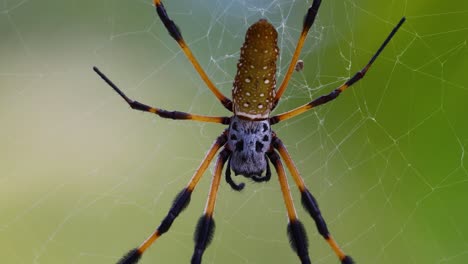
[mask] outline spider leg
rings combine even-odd
[[[307,235],[305,229],[303,225],[299,220],[297,216],[288,184],[285,172],[280,158],[276,152],[274,151],[267,154],[275,168],[277,172],[281,188],[282,193],[286,207],[289,221],[287,228],[287,231],[292,248],[296,253],[300,259],[302,264],[309,264],[311,263],[308,252],[308,244]]]
[[[168,31],[172,38],[174,38],[186,56],[194,67],[197,72],[208,87],[223,105],[227,109],[232,112],[232,101],[226,97],[220,92],[209,78],[193,54],[183,38],[181,32],[177,26],[169,17],[164,6],[160,0],[154,0],[154,4],[156,8],[157,13],[159,17]]]
[[[227,130],[217,138],[187,185],[176,197],[168,213],[159,226],[140,246],[129,251],[117,264],[136,264],[142,255],[158,238],[169,230],[173,222],[176,218],[188,205],[190,201],[191,195],[198,182],[217,152],[227,141]]]
[[[340,86],[327,95],[322,96],[306,104],[294,109],[284,113],[271,117],[270,119],[271,125],[279,122],[296,116],[315,107],[326,103],[335,99],[339,94],[358,81],[363,78],[369,69],[380,54],[404,22],[406,20],[404,16],[394,28],[382,44],[363,69],[357,73]]]
[[[231,176],[231,172],[230,165],[231,158],[229,156],[228,162],[226,167],[225,176],[226,181],[231,187],[233,189],[237,191],[241,191],[245,186],[245,183],[242,183],[238,184],[234,182]]]
[[[132,100],[125,95],[113,82],[96,67],[93,67],[93,70],[109,85],[127,102],[132,109],[153,113],[163,118],[178,120],[191,120],[205,122],[209,122],[223,124],[229,124],[231,118],[227,117],[221,117],[198,115],[176,111],[169,111],[162,109],[157,108],[148,106],[137,101]]]
[[[310,192],[305,185],[305,184],[289,154],[286,148],[280,139],[276,137],[274,137],[272,142],[275,149],[277,149],[287,166],[298,188],[301,193],[301,198],[303,206],[310,215],[314,220],[316,224],[318,231],[327,242],[341,261],[342,264],[349,264],[354,263],[352,259],[343,252],[334,239],[330,234],[325,221],[322,216],[317,202],[313,195]]]
[[[221,179],[222,170],[224,165],[230,154],[230,151],[226,149],[223,149],[218,156],[217,163],[216,161],[215,171],[213,176],[209,193],[205,208],[204,213],[200,218],[197,225],[196,231],[194,236],[195,244],[194,252],[191,260],[191,264],[200,264],[201,262],[202,256],[205,250],[212,240],[214,233],[215,227],[215,223],[213,218],[213,214],[215,206],[216,198]]]
[[[312,4],[309,8],[304,18],[303,26],[302,31],[297,44],[289,66],[286,72],[283,80],[279,88],[276,93],[273,104],[273,110],[276,106],[285,90],[294,71],[300,54],[308,33],[314,22],[320,6],[322,0],[314,0]]]
[[[255,175],[250,178],[255,182],[268,182],[271,178],[271,171],[269,163],[267,158],[266,162],[267,162],[266,172],[264,176],[259,175],[261,176]]]

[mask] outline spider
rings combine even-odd
[[[231,117],[207,116],[174,111],[169,111],[149,106],[129,98],[107,77],[95,66],[94,71],[126,101],[132,109],[153,113],[163,118],[179,120],[190,120],[230,125],[214,142],[187,185],[176,197],[168,213],[154,232],[139,246],[129,251],[118,263],[123,264],[136,264],[145,251],[161,236],[169,230],[174,220],[189,204],[191,195],[197,184],[216,154],[221,149],[218,155],[205,209],[198,222],[194,236],[195,244],[191,264],[201,263],[203,253],[212,240],[215,227],[213,216],[216,198],[221,179],[223,168],[226,162],[225,179],[232,189],[240,191],[245,187],[244,183],[236,183],[231,176],[231,170],[237,175],[241,175],[256,182],[267,182],[271,179],[270,161],[276,170],[288,216],[287,232],[291,246],[303,264],[311,263],[308,252],[308,244],[306,232],[296,213],[282,161],[286,164],[301,194],[302,205],[315,222],[317,229],[343,264],[353,263],[352,258],[345,254],[331,235],[319,209],[317,201],[307,188],[284,144],[271,129],[272,125],[299,115],[313,108],[334,100],[339,94],[364,77],[373,63],[404,22],[405,18],[401,19],[363,69],[357,72],[343,84],[330,93],[287,112],[273,116],[269,115],[276,107],[290,80],[309,30],[313,24],[322,0],[314,0],[306,13],[301,34],[287,71],[280,86],[276,90],[276,64],[279,52],[277,45],[277,30],[265,19],[261,19],[249,27],[242,47],[232,90],[232,101],[224,96],[214,85],[200,65],[185,42],[179,29],[169,16],[161,0],[154,0],[156,11],[168,32],[176,41],[201,78],[225,108],[234,113]]]

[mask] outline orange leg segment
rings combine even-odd
[[[153,0],[154,4],[159,17],[168,31],[171,36],[176,40],[180,47],[195,69],[207,86],[218,99],[228,110],[232,111],[232,101],[223,95],[217,88],[209,78],[193,54],[188,46],[185,42],[179,29],[174,22],[170,19],[164,6],[160,0]]]
[[[214,233],[215,227],[215,223],[213,217],[217,195],[221,179],[222,169],[230,154],[230,150],[224,149],[219,155],[216,164],[214,175],[212,179],[211,185],[204,213],[200,218],[198,222],[195,234],[195,243],[194,252],[191,260],[191,264],[200,264],[202,259],[203,254],[206,249],[211,242]]]
[[[129,98],[103,73],[96,67],[93,67],[93,70],[110,86],[127,102],[132,109],[153,113],[163,118],[178,120],[190,120],[204,122],[208,122],[222,124],[229,124],[231,118],[227,117],[205,116],[176,111],[169,111],[149,106]]]
[[[299,115],[313,108],[318,106],[329,102],[337,98],[342,92],[355,83],[363,78],[374,62],[386,46],[390,41],[401,26],[405,21],[405,17],[403,17],[390,33],[373,56],[366,65],[343,84],[334,90],[330,93],[322,96],[306,104],[284,113],[271,117],[270,120],[271,124],[275,124],[279,122]],[[279,91],[286,89],[282,85],[279,90],[277,94],[277,99],[278,101],[281,95]]]
[[[300,36],[290,63],[288,69],[285,74],[284,78],[279,88],[276,93],[274,100],[273,108],[275,107],[286,89],[293,72],[294,72],[298,59],[310,28],[313,24],[322,0],[314,0],[307,13],[305,17],[302,31]]]
[[[287,230],[292,249],[294,250],[300,259],[302,264],[310,264],[311,262],[309,257],[308,248],[308,244],[307,235],[303,224],[299,221],[294,205],[290,191],[286,176],[285,171],[280,158],[276,152],[273,151],[267,154],[269,159],[270,159],[276,170],[282,193],[286,207],[289,221],[287,228]]]
[[[178,216],[188,205],[190,201],[191,194],[217,152],[227,141],[227,131],[220,135],[211,147],[203,160],[187,185],[176,197],[173,204],[168,213],[159,226],[140,246],[129,251],[117,264],[136,264],[144,252],[163,234],[169,230],[173,222]]]
[[[319,232],[327,242],[340,260],[342,264],[349,264],[353,263],[352,257],[347,256],[344,252],[338,245],[334,239],[330,234],[326,223],[321,214],[317,201],[307,188],[304,182],[286,148],[279,138],[275,137],[273,139],[273,145],[275,149],[277,149],[281,157],[284,161],[290,172],[298,188],[301,193],[301,198],[303,206],[310,215],[314,220],[316,224],[317,228]]]

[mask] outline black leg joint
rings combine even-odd
[[[195,235],[194,234],[195,247],[191,262],[193,264],[197,264],[201,263],[201,259],[203,254],[205,250],[211,242],[214,234],[215,227],[215,223],[213,218],[209,215],[202,215],[199,220],[197,224]]]
[[[173,209],[176,214],[177,215],[187,207],[190,202],[192,192],[186,188],[184,188],[176,197],[174,200],[173,204],[174,204],[172,208],[171,207],[171,212]]]
[[[269,151],[271,152],[267,152],[267,155],[270,160],[275,167],[277,166],[275,165],[279,162],[280,158],[277,152],[275,151]],[[275,148],[278,148],[275,146],[280,146],[278,145],[282,142],[277,138],[276,137],[272,139],[272,143]]]
[[[353,259],[351,257],[347,256],[342,260],[341,259],[341,263],[344,264],[353,264],[355,263]]]
[[[149,111],[151,107],[150,107],[147,105],[141,103],[137,101],[130,101],[129,104],[132,109],[143,111]]]
[[[302,223],[298,219],[294,219],[289,223],[287,227],[287,231],[290,243],[292,248],[297,254],[301,260],[303,264],[307,263],[311,263],[308,252],[308,244],[307,235],[304,227]]]
[[[278,149],[279,149],[282,144],[282,142],[278,137],[274,135],[272,138],[271,145],[272,143],[273,148]],[[270,156],[269,155],[271,161],[273,162],[271,163],[275,163]],[[273,150],[272,152],[274,152]]]
[[[277,116],[273,116],[275,117],[272,117],[269,119],[270,123],[270,125],[273,125],[279,122],[280,121]]]
[[[227,129],[217,138],[215,143],[220,146],[223,146],[227,141],[227,137],[228,129]],[[226,155],[222,152],[224,152],[224,148],[223,151],[218,155]],[[226,151],[229,151],[226,149],[225,147]],[[224,159],[227,160],[227,159],[228,158]]]
[[[172,111],[162,110],[160,108],[157,114],[162,117],[164,118],[175,119],[173,120],[179,119],[177,120],[189,119],[190,115],[186,113],[177,111]]]
[[[162,234],[168,231],[172,224],[174,220],[188,205],[190,201],[191,195],[191,191],[190,191],[186,188],[184,188],[176,197],[173,203],[173,205],[170,209],[169,212],[163,220],[157,230],[159,234]]]
[[[349,86],[353,85],[356,82],[363,78],[366,72],[365,68],[364,70],[358,72],[346,82],[346,85]]]
[[[133,248],[135,249],[130,250],[126,255],[121,258],[117,264],[134,264],[138,262],[141,257],[141,253],[139,252],[137,248]]]
[[[232,101],[228,99],[223,99],[225,100],[221,100],[221,102],[226,109],[232,112],[233,112],[233,105]],[[230,123],[225,123],[228,124]]]
[[[325,239],[329,238],[329,231],[319,209],[317,201],[309,191],[310,190],[304,189],[306,190],[301,193],[301,197],[302,205],[314,220],[316,224],[317,228],[319,232]]]
[[[170,19],[165,9],[163,4],[161,3],[160,5],[156,5],[156,10],[161,20],[171,36],[172,37],[177,41],[178,41],[182,40],[182,36],[180,31],[176,24]]]
[[[303,27],[306,31],[309,30],[313,23],[318,12],[319,7],[321,3],[321,0],[314,0],[314,1],[311,6],[308,10],[307,13],[304,18]]]
[[[326,95],[321,96],[318,98],[309,103],[310,106],[315,107],[326,103],[333,100],[338,97],[338,96],[341,92],[341,91],[337,89],[335,90],[334,90],[330,93]]]

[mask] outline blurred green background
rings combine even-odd
[[[149,0],[112,1],[5,0],[0,3],[0,253],[2,263],[115,263],[126,251],[142,242],[164,217],[174,197],[190,178],[213,140],[223,129],[221,125],[164,120],[146,113],[132,111],[91,69],[97,65],[132,98],[166,109],[211,115],[229,115],[205,86],[160,22]],[[324,0],[301,57],[305,62],[305,69],[294,77],[276,113],[295,107],[332,90],[364,65],[403,14],[408,20],[364,79],[332,103],[274,127],[287,146],[306,182],[317,198],[332,233],[344,250],[360,263],[465,263],[468,256],[468,180],[466,148],[468,144],[467,100],[468,84],[468,2],[424,0],[406,1],[352,1]],[[278,30],[281,55],[278,72],[281,81],[300,31],[303,16],[311,1],[221,0],[166,0],[165,6],[210,77],[225,94],[229,96],[241,44],[247,27],[262,17],[268,18]],[[248,183],[242,193],[235,192],[222,182],[215,217],[217,228],[213,242],[204,255],[204,263],[299,263],[289,246],[286,235],[286,214],[276,177],[266,184]],[[175,222],[170,232],[159,240],[144,256],[141,263],[188,263],[193,250],[193,230],[205,204],[212,167],[199,184],[189,207]],[[339,263],[333,253],[317,233],[314,223],[301,207],[297,190],[290,180],[298,212],[308,231],[311,257],[314,263]]]

